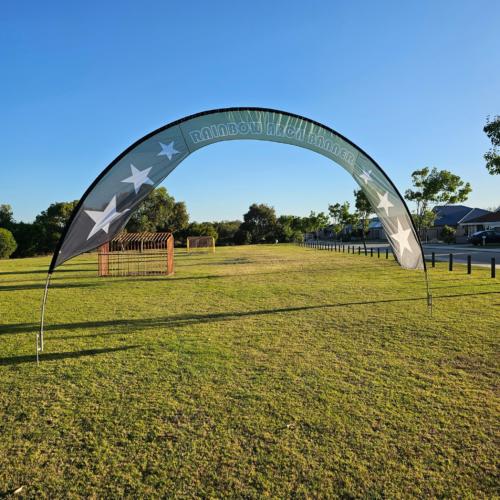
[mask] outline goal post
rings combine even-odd
[[[211,236],[192,236],[187,238],[187,253],[195,251],[211,251],[215,252],[215,239]]]

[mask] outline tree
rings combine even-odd
[[[79,200],[75,200],[71,202],[56,202],[51,204],[47,210],[43,211],[36,217],[34,225],[39,225],[43,227],[44,238],[38,246],[37,253],[53,253],[61,236],[65,226],[69,219]]]
[[[414,218],[419,236],[423,228],[425,237],[427,233],[437,216],[431,219],[428,213],[430,204],[444,203],[445,204],[454,204],[467,200],[469,194],[472,190],[469,183],[464,184],[460,177],[445,170],[439,171],[434,167],[431,172],[428,166],[421,170],[417,170],[412,173],[412,182],[414,189],[408,189],[405,193],[405,199],[416,203],[416,213]]]
[[[352,223],[352,216],[349,212],[350,204],[346,201],[341,206],[338,202],[334,205],[329,205],[329,210],[330,216],[332,220],[332,230],[335,236],[336,241],[339,235],[347,224]]]
[[[365,193],[362,189],[358,190],[354,190],[355,201],[355,205],[357,213],[357,217],[360,222],[364,248],[366,252],[366,236],[369,230],[370,223],[369,216],[375,212],[370,202]]]
[[[187,226],[184,232],[186,233],[186,237],[191,236],[212,236],[216,242],[218,238],[218,234],[211,223],[207,222],[201,223],[193,222]]]
[[[218,234],[218,241],[219,245],[231,244],[235,241],[233,239],[235,234],[243,223],[239,220],[231,221],[224,220],[219,222],[213,222],[212,224],[214,228]]]
[[[133,213],[125,229],[130,232],[169,232],[175,234],[185,228],[189,222],[189,216],[184,202],[175,202],[174,197],[169,195],[164,186],[153,190],[147,198],[140,204],[138,209]]]
[[[296,229],[297,229],[302,233],[306,235],[310,233],[314,230],[313,223],[309,217],[303,217],[301,218],[297,218],[293,223]]]
[[[310,216],[308,217],[309,221],[309,225],[316,234],[316,240],[319,241],[319,232],[327,226],[329,222],[329,217],[323,212],[316,214],[312,210]]]
[[[448,244],[454,243],[456,234],[456,230],[446,225],[445,225],[441,231],[441,236],[444,242]]]
[[[493,148],[488,151],[484,156],[486,163],[486,167],[491,175],[500,175],[500,156],[497,152],[497,147],[500,147],[500,116],[495,116],[493,121],[490,122],[488,115],[487,119],[487,123],[483,130],[486,133],[492,144]]]
[[[0,259],[8,259],[15,250],[17,246],[16,242],[11,232],[4,228],[0,228]]]
[[[2,228],[10,230],[14,224],[13,213],[10,205],[5,204],[1,204],[3,205],[0,205],[0,228]]]
[[[266,204],[262,204],[258,205],[254,203],[249,207],[249,211],[244,216],[244,221],[241,227],[242,230],[247,231],[252,235],[252,240],[258,244],[265,236],[274,231],[277,223],[277,220],[274,207],[270,207]]]
[[[170,218],[165,222],[165,224],[158,227],[158,231],[166,232],[170,232],[175,235],[177,233],[181,231],[188,226],[189,222],[189,215],[187,211],[186,205],[184,201],[179,202],[175,202],[173,208]]]
[[[250,244],[252,240],[252,235],[249,231],[239,228],[235,233],[233,239],[235,244],[237,245],[241,245]]]
[[[13,234],[18,246],[12,256],[18,258],[32,257],[45,252],[42,249],[44,243],[46,239],[46,235],[44,226],[38,223],[32,223],[16,222],[12,229]]]

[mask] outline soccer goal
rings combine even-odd
[[[215,252],[215,239],[211,236],[200,236],[196,237],[187,237],[187,253],[195,251],[211,251]]]

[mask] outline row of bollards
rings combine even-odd
[[[345,253],[346,246],[342,243],[335,242],[334,244],[319,242],[302,242],[300,243],[296,243],[296,245],[308,248],[312,248],[322,250],[332,251]],[[347,253],[355,254],[355,246],[347,245]],[[389,257],[389,251],[387,247],[386,249],[385,256],[387,260]],[[373,248],[370,248],[370,256],[373,257],[374,253]],[[377,248],[377,257],[380,258],[380,248]],[[362,254],[361,253],[361,246],[358,246],[358,255]],[[368,254],[368,249],[364,249],[365,256],[369,255]]]
[[[335,242],[334,244],[318,242],[302,242],[296,244],[299,246],[323,250],[339,252],[345,253],[345,244]],[[495,278],[496,276],[495,258],[491,258],[491,278]],[[472,268],[471,256],[467,255],[467,274],[471,274]],[[449,272],[453,271],[453,254],[449,254]],[[355,254],[355,246],[347,245],[347,253]],[[435,252],[432,252],[431,260],[433,269],[435,266]],[[389,249],[386,247],[385,258],[389,259]],[[370,256],[373,257],[374,253],[372,246],[370,249]],[[380,258],[380,248],[377,248],[377,257]],[[361,246],[358,246],[358,255],[361,255]],[[365,247],[364,253],[366,257],[368,255],[368,251]]]
[[[496,276],[496,262],[495,257],[491,258],[491,278],[495,278]],[[472,260],[470,255],[468,255],[467,258],[467,274],[471,274],[472,272],[472,264],[471,260]],[[449,272],[453,271],[453,254],[449,254]],[[432,261],[432,267],[435,267],[435,252],[432,252],[431,263]]]

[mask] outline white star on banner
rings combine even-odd
[[[170,161],[172,159],[172,155],[180,153],[180,152],[174,149],[174,141],[173,141],[167,146],[160,142],[159,144],[160,144],[162,148],[162,152],[161,152],[156,156],[165,155],[166,155]]]
[[[368,171],[365,170],[363,166],[363,172],[360,176],[365,182],[365,184],[368,184],[368,181],[373,181],[373,180],[370,176],[372,170]]]
[[[134,185],[136,195],[137,194],[142,184],[146,184],[153,185],[153,181],[147,177],[148,174],[153,167],[148,168],[142,171],[141,171],[136,168],[131,164],[132,176],[120,182],[133,183]]]
[[[87,240],[91,238],[95,234],[102,229],[104,231],[108,233],[110,223],[129,210],[129,209],[124,210],[121,214],[116,211],[116,196],[114,196],[104,211],[94,211],[84,210],[92,219],[96,223],[94,227],[88,236]]]
[[[388,197],[388,193],[387,191],[383,197],[380,193],[376,192],[380,199],[380,202],[377,208],[382,208],[386,210],[386,214],[389,215],[389,209],[390,207],[394,207],[394,205],[389,202]]]
[[[404,249],[407,249],[412,254],[412,250],[408,241],[409,236],[412,229],[403,230],[401,225],[399,219],[397,219],[398,225],[398,232],[389,236],[399,243],[399,253],[401,258],[403,255]]]

